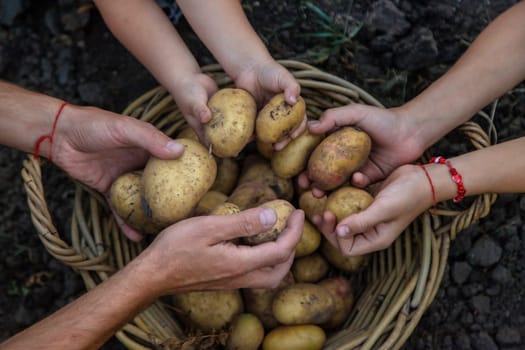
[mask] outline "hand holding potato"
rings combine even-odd
[[[192,218],[181,221],[163,230],[146,250],[138,258],[141,269],[155,275],[154,283],[144,288],[152,288],[151,293],[157,296],[192,290],[206,290],[233,289],[246,287],[261,288],[274,288],[289,271],[293,260],[295,247],[301,237],[304,217],[302,211],[296,211],[291,215],[286,228],[275,241],[264,243],[253,247],[232,245],[231,240],[265,231],[276,222],[276,214],[272,209],[253,208],[234,215],[218,215]]]

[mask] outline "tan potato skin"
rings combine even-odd
[[[325,195],[320,198],[315,197],[311,191],[305,191],[299,198],[299,208],[303,210],[307,219],[311,221],[314,215],[323,215],[328,197]]]
[[[155,223],[146,215],[141,202],[141,187],[142,171],[132,171],[119,176],[113,183],[110,189],[110,201],[116,213],[123,219],[126,224],[142,233],[149,234],[156,234],[164,227]]]
[[[325,209],[326,211],[330,211],[335,214],[338,222],[350,215],[357,213],[367,208],[373,201],[372,195],[365,190],[350,186],[346,186],[340,188],[329,194],[326,202]]]
[[[313,253],[304,257],[296,258],[294,261],[291,270],[295,278],[298,283],[302,282],[309,283],[315,283],[319,281],[325,277],[330,269],[330,265],[323,256],[319,253]]]
[[[259,319],[254,314],[244,313],[237,316],[233,323],[231,331],[226,341],[225,350],[258,350],[265,336],[264,327]]]
[[[240,208],[236,205],[232,203],[227,202],[223,202],[214,208],[210,213],[210,215],[231,215],[236,214],[241,212]]]
[[[317,283],[326,288],[331,294],[334,300],[335,308],[335,312],[329,321],[321,326],[327,329],[334,329],[342,325],[346,321],[354,303],[354,298],[353,289],[350,281],[343,276],[334,276],[336,277],[327,278]]]
[[[193,215],[194,216],[208,215],[214,208],[223,203],[228,199],[228,196],[221,192],[210,190],[204,195],[198,203],[194,210]]]
[[[307,220],[304,221],[303,232],[301,238],[295,249],[295,258],[299,258],[307,255],[312,253],[316,251],[320,245],[321,239],[321,234],[319,230],[312,224]]]
[[[321,350],[326,342],[326,335],[324,330],[319,326],[308,324],[303,325],[285,326],[280,326],[274,329],[267,334],[264,339],[262,349],[265,350]]]
[[[238,181],[239,185],[249,181],[257,181],[267,185],[274,190],[278,198],[290,201],[292,200],[294,193],[294,188],[292,180],[280,177],[272,170],[270,161],[260,157],[252,156],[247,158],[241,171]]]
[[[184,138],[191,139],[195,141],[200,142],[199,138],[195,131],[190,126],[186,126],[177,134],[177,138]]]
[[[371,148],[371,138],[364,132],[351,127],[345,127],[327,136],[314,150],[309,159],[307,167],[308,176],[314,186],[325,191],[332,190],[343,184],[349,177],[354,172],[364,165],[369,155]]]
[[[211,190],[218,191],[223,193],[229,196],[237,184],[238,179],[240,171],[240,166],[234,159],[230,158],[216,158],[218,168],[217,169],[217,174],[216,179],[214,183],[211,188]]]
[[[250,288],[242,289],[242,292],[245,308],[247,312],[255,314],[261,321],[266,329],[272,329],[278,326],[279,324],[275,318],[272,311],[272,303],[275,295],[284,288],[295,283],[294,277],[290,270],[282,280],[277,288],[269,289],[271,288]]]
[[[259,154],[264,158],[270,161],[274,153],[273,144],[269,143],[265,143],[259,140],[256,140],[256,147]]]
[[[178,293],[173,296],[173,301],[179,315],[189,323],[197,327],[204,332],[210,332],[214,330],[220,330],[230,325],[236,316],[244,312],[244,307],[242,297],[239,290],[222,290],[218,291],[197,291]]]
[[[338,248],[334,247],[329,241],[323,240],[320,248],[321,252],[327,261],[333,266],[343,271],[348,272],[355,273],[360,271],[367,266],[369,261],[370,255],[366,254],[357,256],[346,256],[341,253]]]
[[[257,116],[255,126],[256,138],[262,142],[272,144],[282,139],[290,134],[299,127],[304,118],[306,107],[303,98],[299,96],[297,103],[292,106],[285,101],[284,94],[281,93],[274,96],[259,112]]]
[[[251,181],[240,184],[236,187],[230,195],[227,200],[229,202],[235,204],[242,210],[252,208],[260,205],[269,201],[277,199],[277,196],[273,190],[269,186],[259,182],[255,181]]]
[[[306,167],[309,157],[315,148],[323,139],[325,135],[319,135],[311,134],[306,130],[304,133],[286,145],[286,147],[279,151],[274,151],[271,158],[271,168],[277,176],[284,178],[291,178],[301,173]]]
[[[273,241],[277,239],[279,235],[286,227],[288,219],[295,209],[295,208],[292,204],[285,200],[280,199],[276,199],[265,203],[260,206],[266,208],[272,208],[275,212],[277,216],[277,220],[270,230],[258,233],[252,236],[243,237],[243,242],[249,245],[256,245],[270,241]]]
[[[272,305],[272,310],[276,320],[285,325],[314,324],[321,324],[326,322],[331,318],[334,311],[334,302],[330,293],[325,288],[313,283],[296,283],[281,290],[275,296]]]
[[[203,128],[206,141],[212,146],[212,151],[216,156],[224,158],[237,156],[250,140],[254,133],[255,124],[255,120],[257,113],[257,108],[256,101],[250,93],[242,89],[236,88],[225,88],[217,91],[208,101],[208,106],[212,115],[212,119],[207,123],[203,125]]]
[[[182,156],[176,159],[165,160],[151,157],[146,164],[142,178],[142,196],[154,222],[164,225],[169,225],[190,216],[192,211],[199,201],[211,187],[216,178],[217,166],[213,157],[203,145],[193,140],[187,139],[177,139],[177,141],[185,146],[185,150]]]

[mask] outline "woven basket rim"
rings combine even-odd
[[[468,208],[461,210],[441,206],[419,216],[390,248],[374,254],[374,262],[363,277],[372,282],[359,296],[352,313],[342,329],[330,335],[324,349],[398,349],[404,344],[435,297],[444,273],[450,242],[461,231],[488,214],[496,198],[494,194],[477,195]],[[120,269],[144,248],[141,244],[128,241],[120,234],[102,195],[78,183],[76,189],[70,236],[71,244],[64,240],[54,224],[45,199],[45,190],[41,172],[42,160],[28,156],[23,163],[22,176],[33,223],[40,239],[47,251],[61,262],[72,267],[83,279],[87,289],[91,289]],[[300,84],[310,113],[318,116],[322,110],[351,103],[363,103],[383,108],[380,102],[360,87],[308,64],[293,60],[279,60],[281,64],[290,70]],[[186,336],[176,320],[172,318],[164,303],[157,301],[117,332],[116,337],[129,349],[153,348],[161,344],[181,344]],[[184,123],[182,115],[176,108],[172,99],[161,86],[148,91],[130,103],[123,113],[154,124],[168,133],[175,133]],[[457,128],[476,149],[488,147],[492,142],[489,135],[474,121],[469,121]],[[220,87],[231,85],[232,81],[217,64],[202,67],[203,72],[210,75]]]

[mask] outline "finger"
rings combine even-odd
[[[276,151],[280,151],[286,147],[292,139],[289,137],[285,137],[277,142],[273,145],[273,149]]]
[[[365,187],[377,181],[385,178],[386,174],[372,161],[368,160],[357,172],[352,175],[352,183],[359,187]]]
[[[192,106],[192,112],[196,119],[200,121],[200,123],[204,124],[210,121],[212,117],[212,113],[208,107],[205,103],[197,103]]]
[[[318,226],[319,230],[325,234],[334,233],[337,221],[336,215],[329,211],[325,211],[322,216],[321,224]]]
[[[184,153],[184,146],[181,144],[175,141],[151,124],[135,119],[135,118],[123,116],[115,125],[116,127],[113,134],[118,135],[119,141],[125,145],[139,147],[146,150],[153,156],[163,159],[179,158]]]
[[[361,121],[363,117],[360,105],[356,104],[330,109],[325,111],[318,120],[313,120],[309,121],[308,126],[309,130],[313,133],[318,134],[326,132],[336,127],[351,125],[357,125]]]
[[[307,125],[307,120],[306,113],[301,123],[290,135],[291,139],[295,139],[303,134],[306,129]]]
[[[272,208],[252,208],[233,215],[223,216],[215,216],[209,217],[213,222],[215,235],[209,235],[213,240],[212,244],[237,238],[252,236],[270,229],[277,220],[277,214]]]
[[[315,196],[313,197],[319,198],[323,198],[321,197],[325,196],[325,192],[322,190],[315,187],[312,187],[312,191],[311,189],[313,195]]]
[[[140,242],[144,237],[144,235],[136,230],[127,225],[121,217],[114,213],[114,216],[115,220],[121,231],[127,238],[134,242]]]
[[[302,172],[302,173],[298,175],[297,182],[298,186],[302,189],[306,190],[309,188],[310,184],[310,182],[307,176],[306,172]]]
[[[344,238],[338,237],[338,243],[341,251],[343,255],[348,256],[357,256],[366,254],[370,253],[384,249],[390,245],[385,243],[377,240],[378,235],[375,233],[368,232],[370,233],[358,234],[350,237]]]
[[[370,184],[371,182],[371,178],[364,173],[360,171],[353,173],[351,180],[352,185],[359,188],[364,188]]]
[[[246,288],[277,288],[282,280],[285,276],[290,270],[294,260],[294,254],[290,254],[288,258],[285,262],[269,267],[264,267],[253,271],[243,276],[242,286]]]
[[[288,104],[293,105],[298,101],[300,94],[300,86],[294,78],[287,70],[285,75],[284,73],[284,78],[279,81],[279,90],[284,92],[285,99]]]

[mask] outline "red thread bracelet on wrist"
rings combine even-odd
[[[441,156],[437,156],[430,159],[429,163],[440,164],[444,164],[449,168],[449,172],[452,178],[452,180],[457,186],[457,195],[452,200],[456,203],[460,202],[464,199],[466,192],[461,174],[456,170],[448,160]]]
[[[431,190],[432,193],[433,207],[435,207],[437,203],[435,189],[431,178],[427,170],[423,164],[418,164],[418,165],[424,172],[428,180]]]
[[[49,140],[50,144],[50,148],[48,160],[52,161],[52,147],[53,139],[56,128],[58,121],[59,118],[63,109],[68,103],[69,102],[63,102],[60,106],[55,116],[51,132],[50,134],[40,136],[36,142],[33,154],[33,158],[36,159],[38,156],[41,143],[45,140]]]

